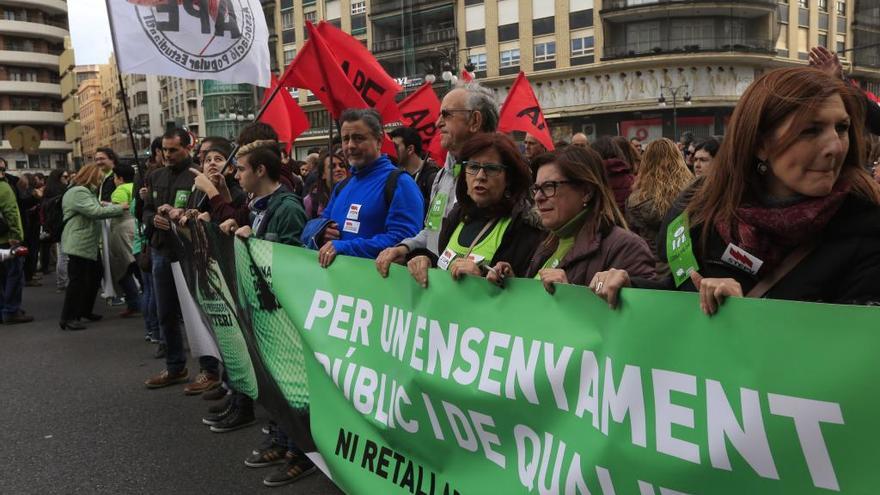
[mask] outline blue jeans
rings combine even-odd
[[[0,291],[0,304],[2,304],[2,316],[4,320],[18,313],[21,307],[22,295],[24,280],[23,260],[18,257],[14,257],[4,262],[0,263]]]
[[[141,274],[142,279],[143,297],[142,301],[143,305],[143,311],[145,330],[147,335],[154,339],[160,339],[160,328],[157,313],[155,296],[154,292],[152,272],[146,272],[142,271]]]
[[[161,254],[158,250],[151,248],[153,284],[160,330],[163,335],[166,346],[166,368],[169,373],[179,373],[185,368],[187,359],[183,341],[183,332],[181,326],[182,316],[172,271],[170,258]],[[217,376],[219,368],[219,361],[212,356],[199,356],[200,369]]]

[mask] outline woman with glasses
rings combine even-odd
[[[600,155],[592,149],[569,146],[536,158],[533,164],[536,168],[536,180],[532,188],[536,208],[540,216],[543,227],[550,232],[531,257],[531,262],[524,276],[541,280],[548,292],[554,292],[554,284],[570,284],[586,286],[596,273],[614,267],[625,267],[632,272],[648,278],[654,277],[654,259],[645,241],[627,230],[626,222],[616,204],[614,193],[607,183]],[[496,282],[515,273],[507,263],[497,264],[489,279]]]
[[[671,277],[647,283],[621,269],[597,274],[590,287],[613,307],[617,305],[619,289],[630,286],[699,292],[700,308],[707,316],[715,313],[727,297],[753,297],[844,304],[875,304],[880,302],[880,188],[864,168],[864,107],[856,90],[839,79],[812,68],[783,68],[765,73],[747,88],[736,106],[714,166],[682,201],[672,207],[660,232],[667,237],[657,246],[670,263]]]
[[[427,287],[427,268],[434,266],[450,272],[455,280],[464,275],[484,276],[490,272],[490,267],[503,261],[513,274],[524,275],[532,254],[543,235],[531,215],[531,208],[527,196],[531,181],[529,168],[512,139],[502,133],[483,133],[471,138],[462,146],[459,155],[461,171],[458,175],[455,192],[458,202],[443,221],[439,237],[440,257],[424,255],[413,257],[408,264],[409,271],[420,285]]]
[[[308,193],[303,200],[307,218],[312,219],[320,216],[329,201],[330,195],[335,185],[349,177],[350,173],[348,167],[340,149],[336,147],[331,155],[327,149],[322,150],[318,161],[320,165],[316,179],[310,185]]]

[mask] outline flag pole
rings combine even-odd
[[[118,82],[120,87],[120,91],[126,122],[127,129],[135,162],[135,171],[139,179],[141,175],[141,165],[138,155],[138,151],[132,127],[125,88],[120,67],[119,56],[120,53],[118,49],[113,20],[110,5],[110,0],[105,0],[111,34],[111,39],[113,47],[115,64],[117,69]]]

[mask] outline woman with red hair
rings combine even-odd
[[[854,90],[838,79],[814,68],[789,68],[770,71],[749,85],[737,106],[713,168],[669,213],[660,234],[666,233],[666,241],[659,244],[659,255],[669,261],[672,274],[660,287],[699,292],[702,311],[713,314],[727,296],[744,296],[833,303],[864,304],[880,301],[880,187],[864,169],[864,107]],[[659,285],[632,278],[623,269],[598,273],[590,283],[594,291],[615,307],[619,289],[624,286],[655,287]]]

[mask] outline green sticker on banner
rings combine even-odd
[[[667,245],[667,260],[677,288],[684,283],[690,276],[691,272],[696,271],[700,268],[693,253],[688,218],[686,213],[682,213],[671,222],[667,229],[666,241]]]
[[[184,208],[188,201],[191,191],[187,190],[177,190],[175,194],[174,205],[175,208]]]

